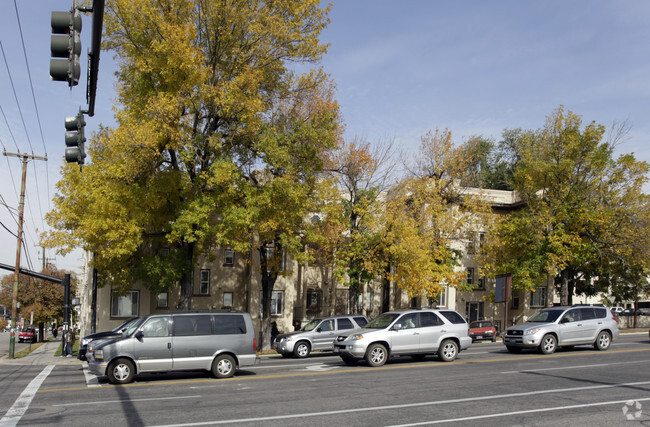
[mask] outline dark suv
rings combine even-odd
[[[544,354],[552,354],[558,346],[569,349],[577,345],[592,345],[597,349],[603,351],[609,348],[612,341],[618,338],[619,334],[618,322],[610,310],[602,306],[573,306],[569,307],[552,307],[541,310],[529,318],[524,324],[508,328],[503,338],[504,343],[509,352],[518,353],[525,348],[536,348]]]

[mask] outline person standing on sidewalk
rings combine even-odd
[[[72,355],[72,349],[75,342],[75,336],[74,332],[72,328],[69,328],[65,335],[65,349],[66,357],[71,357]]]

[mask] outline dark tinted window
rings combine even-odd
[[[354,327],[351,320],[346,318],[340,318],[342,319],[338,319],[338,328],[339,330],[348,329],[353,329]]]
[[[209,315],[182,315],[178,316],[174,316],[174,336],[180,336],[210,335],[212,333],[211,316]]]
[[[354,317],[354,319],[359,326],[361,327],[365,326],[368,322],[366,318],[362,317]]]
[[[595,309],[593,308],[581,308],[580,311],[582,320],[587,320],[594,319],[596,318]]]
[[[325,332],[327,331],[331,331],[335,330],[334,320],[333,319],[329,319],[324,321],[318,326],[317,331]]]
[[[465,319],[458,313],[454,311],[440,311],[438,312],[453,324],[461,324],[466,323]]]
[[[564,322],[573,322],[580,321],[581,319],[581,314],[579,309],[571,309],[566,312],[561,321]]]
[[[246,334],[246,326],[245,321],[243,315],[237,314],[226,314],[224,315],[218,315],[214,316],[215,325],[215,334],[219,335],[240,334]]]
[[[444,324],[444,321],[436,314],[432,312],[424,312],[420,313],[420,322],[422,327],[425,327],[436,326]]]
[[[596,318],[606,318],[607,316],[607,309],[605,308],[594,308]]]

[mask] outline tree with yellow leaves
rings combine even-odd
[[[79,246],[96,254],[93,262],[108,285],[125,290],[136,280],[144,281],[154,293],[181,284],[181,308],[190,309],[192,292],[191,272],[199,254],[208,254],[217,244],[229,245],[237,251],[255,250],[261,256],[265,318],[270,320],[269,307],[274,280],[280,273],[278,259],[282,251],[299,252],[300,231],[306,212],[310,211],[315,183],[327,152],[337,146],[339,136],[338,107],[333,97],[333,86],[320,69],[298,74],[292,70],[291,64],[316,63],[326,51],[318,36],[328,22],[326,8],[321,10],[319,1],[264,1],[146,0],[142,1],[116,0],[106,4],[104,47],[114,52],[120,67],[116,74],[118,93],[116,110],[117,128],[103,128],[91,139],[88,149],[93,162],[82,169],[65,166],[54,208],[47,218],[55,230],[46,237],[47,245],[67,250]]]

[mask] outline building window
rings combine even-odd
[[[139,291],[130,291],[125,295],[113,294],[111,300],[111,317],[132,317],[139,316]]]
[[[484,315],[483,311],[484,307],[484,302],[466,302],[466,315],[469,322],[477,320],[481,320],[484,319]]]
[[[270,310],[270,314],[273,316],[282,316],[283,312],[284,291],[273,291],[272,296]],[[264,293],[260,292],[260,318],[263,314],[263,294]]]
[[[531,307],[544,307],[548,304],[546,303],[547,299],[546,296],[547,288],[545,287],[538,287],[540,288],[536,288],[534,292],[531,292]]]
[[[157,308],[168,308],[168,292],[162,292],[157,295]]]
[[[319,290],[308,290],[306,296],[307,300],[306,303],[308,311],[321,311],[322,292]]]
[[[466,278],[467,284],[472,285],[474,282],[474,269],[472,268],[468,268]]]
[[[228,308],[233,306],[233,293],[231,292],[224,292],[223,295],[223,306],[224,308]]]
[[[230,266],[234,265],[234,251],[231,249],[225,249],[224,252],[224,265],[229,266]]]
[[[208,295],[210,292],[210,270],[208,269],[203,269],[205,270],[200,270],[200,279],[199,294],[202,295]]]
[[[484,277],[480,277],[479,279],[478,277],[477,285],[475,289],[478,290],[484,290],[485,288],[485,279]]]
[[[512,309],[518,309],[519,307],[519,295],[517,294],[513,294],[512,297]]]
[[[366,296],[366,310],[371,312],[372,308],[372,291],[367,291]],[[363,294],[359,292],[357,303],[357,307],[361,308],[362,306],[363,308]]]
[[[161,247],[160,252],[161,257],[168,257],[170,253],[170,249],[168,248],[162,248]]]
[[[276,267],[280,271],[284,271],[284,253],[279,254],[276,256],[275,252],[275,248],[272,246],[268,246],[265,248],[267,264],[267,268],[272,269],[270,268]]]
[[[444,286],[441,291],[439,295],[438,304],[438,306],[442,307],[446,307],[447,305],[447,295],[448,287],[446,286]]]

